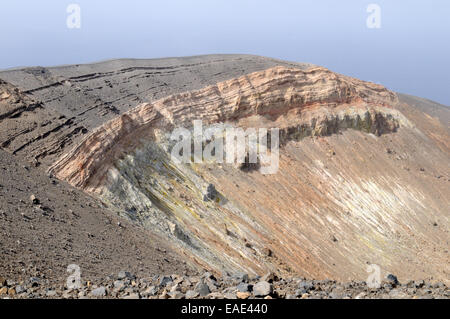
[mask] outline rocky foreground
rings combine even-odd
[[[399,283],[395,275],[388,275],[379,288],[369,288],[365,282],[353,281],[346,283],[339,283],[333,280],[308,280],[304,278],[279,278],[271,272],[262,277],[258,276],[252,277],[243,273],[219,278],[208,272],[201,275],[190,276],[176,275],[163,275],[150,278],[138,278],[129,272],[121,271],[116,277],[110,276],[103,281],[95,283],[88,281],[82,282],[82,287],[78,289],[68,289],[66,285],[50,286],[48,281],[35,277],[30,278],[25,282],[18,283],[11,280],[0,278],[0,298],[11,299],[41,298],[46,299],[60,298],[69,299],[96,299],[100,298],[119,299],[274,299],[278,298],[285,299],[371,299],[375,298],[388,299],[446,299],[450,297],[450,291],[444,283],[434,283],[422,280]]]

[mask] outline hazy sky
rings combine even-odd
[[[263,1],[259,0],[192,0],[178,1],[128,0],[124,1],[102,0],[2,0],[0,7],[0,68],[23,66],[45,66],[91,62],[114,58],[149,58],[220,53],[248,53],[301,62],[308,62],[324,66],[334,71],[383,84],[393,90],[428,98],[450,106],[450,0],[388,0],[384,1],[344,0]],[[68,29],[66,22],[68,16],[67,5],[77,3],[81,9],[81,29]],[[368,28],[366,22],[369,15],[367,8],[370,3],[377,4],[381,10],[381,28]]]

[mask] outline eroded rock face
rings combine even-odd
[[[275,60],[263,57],[244,55],[212,55],[206,56],[154,59],[121,59],[81,65],[69,65],[57,67],[28,67],[0,71],[0,78],[8,83],[8,87],[16,90],[27,107],[39,103],[40,107],[29,107],[25,110],[9,114],[0,120],[0,144],[10,143],[3,148],[30,161],[38,161],[45,170],[64,154],[80,142],[85,135],[110,120],[144,102],[154,101],[177,93],[200,89],[215,83],[279,65],[304,69],[312,65]],[[18,106],[11,98],[11,105],[2,104],[2,112]],[[4,85],[0,84],[1,97]]]
[[[11,153],[25,157],[28,161],[33,162],[36,166],[40,165],[43,158],[62,154],[65,147],[70,148],[75,138],[82,136],[87,133],[87,129],[83,126],[75,123],[74,119],[49,109],[45,107],[41,101],[35,99],[18,88],[0,79],[0,146]]]
[[[118,158],[142,144],[141,140],[155,139],[159,131],[169,132],[176,127],[191,127],[193,120],[201,119],[205,125],[215,123],[231,123],[243,127],[277,127],[282,129],[282,138],[298,138],[308,136],[321,136],[333,134],[342,129],[351,128],[377,134],[395,131],[403,119],[399,113],[392,109],[392,105],[397,101],[396,95],[379,85],[354,79],[336,74],[324,68],[313,68],[305,70],[277,67],[219,83],[196,91],[173,95],[151,103],[145,103],[108,122],[96,130],[54,165],[51,170],[60,178],[68,181],[73,185],[95,192],[102,182],[102,177]]]

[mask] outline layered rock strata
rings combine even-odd
[[[50,170],[59,178],[69,181],[72,185],[93,191],[102,185],[102,177],[116,160],[141,144],[141,140],[156,139],[160,132],[169,132],[176,127],[191,127],[193,120],[201,119],[205,125],[216,123],[230,123],[242,127],[277,127],[281,129],[281,139],[296,139],[307,136],[321,136],[333,134],[342,129],[351,128],[377,134],[396,131],[403,117],[391,107],[396,101],[396,95],[379,85],[336,74],[324,68],[313,68],[305,70],[277,67],[258,72],[209,86],[200,90],[173,95],[151,103],[144,103],[108,122],[97,129],[72,150],[62,157]]]

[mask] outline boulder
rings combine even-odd
[[[257,297],[264,297],[271,294],[273,291],[273,285],[266,281],[261,281],[254,285],[253,288],[253,294]]]
[[[118,274],[118,279],[121,280],[126,279],[133,280],[137,277],[131,273],[127,271],[120,271]]]
[[[99,287],[91,291],[91,295],[95,297],[99,297],[106,296],[106,288],[104,286],[100,286],[102,287]]]

